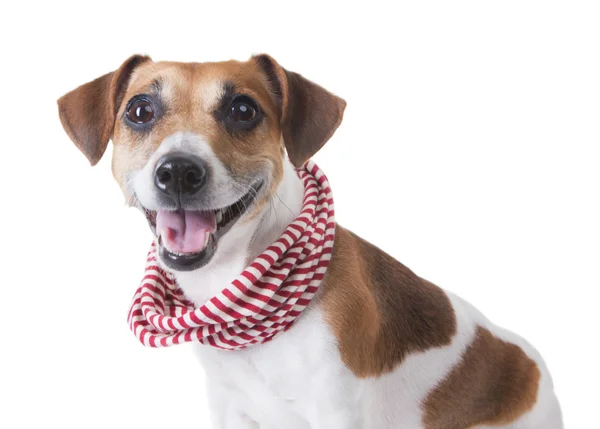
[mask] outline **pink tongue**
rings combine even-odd
[[[157,234],[161,237],[163,245],[170,251],[180,253],[195,253],[201,251],[205,246],[208,235],[216,230],[216,221],[214,212],[188,211],[172,211],[158,210],[156,218],[156,226]]]

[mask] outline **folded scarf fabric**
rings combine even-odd
[[[162,347],[194,341],[222,349],[234,350],[269,341],[279,333],[289,329],[314,297],[324,277],[332,252],[335,231],[334,208],[331,190],[327,178],[314,162],[310,161],[296,171],[304,186],[305,192],[301,213],[286,229],[279,239],[270,246],[261,254],[236,278],[219,293],[197,308],[188,300],[176,283],[174,275],[164,270],[157,262],[156,247],[153,243],[149,253],[144,277],[133,298],[128,319],[131,330],[144,345],[152,347]]]

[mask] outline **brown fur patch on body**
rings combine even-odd
[[[332,259],[322,286],[322,301],[326,310],[327,320],[338,340],[343,362],[359,377],[375,377],[391,371],[405,359],[408,354],[448,345],[456,332],[456,319],[450,302],[443,290],[417,276],[410,270],[387,254],[342,227],[337,226]]]
[[[462,360],[436,388],[423,403],[424,416],[423,421],[425,429],[466,429],[481,425],[499,426],[510,424],[532,408],[536,401],[541,373],[535,362],[530,358],[516,345],[503,341],[484,328],[478,327],[475,338],[464,354]]]

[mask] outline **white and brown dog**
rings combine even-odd
[[[363,429],[459,429],[476,428],[562,429],[561,413],[548,371],[537,351],[517,335],[497,327],[465,301],[423,279],[373,245],[337,225],[332,258],[317,295],[291,329],[270,341],[237,351],[226,351],[198,344],[195,349],[206,370],[214,429]],[[172,272],[186,296],[198,306],[217,293],[284,231],[301,210],[304,189],[294,168],[302,165],[326,143],[341,122],[346,103],[321,87],[282,67],[268,55],[257,55],[246,62],[196,63],[154,62],[146,56],[131,56],[119,69],[73,90],[58,101],[61,121],[67,133],[93,165],[100,160],[111,138],[114,144],[112,171],[129,204],[144,211],[154,232],[160,236],[163,228],[155,223],[157,212],[169,223],[196,222],[198,211],[213,213],[217,227],[202,236],[202,243],[183,231],[161,237],[160,262]]]

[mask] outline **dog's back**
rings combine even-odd
[[[459,429],[484,426],[519,428],[561,428],[562,421],[549,373],[538,352],[520,337],[493,324],[469,303],[419,277],[379,249],[344,229],[338,228],[336,247],[332,258],[331,281],[325,281],[324,305],[326,317],[335,333],[345,363],[360,377],[368,377],[365,382],[367,406],[365,427],[382,428],[390,427],[422,427],[428,429]],[[400,426],[390,425],[386,422],[401,422]]]

